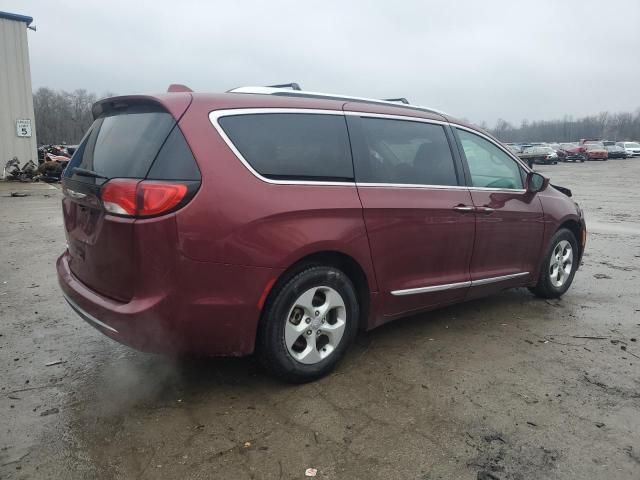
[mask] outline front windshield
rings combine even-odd
[[[625,143],[625,147],[630,148],[640,148],[640,144],[636,142],[627,142],[629,143]]]

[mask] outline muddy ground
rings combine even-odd
[[[0,184],[0,478],[117,478],[298,479],[310,467],[318,469],[317,479],[640,479],[640,265],[640,159],[538,167],[556,183],[571,188],[585,210],[590,228],[587,252],[572,289],[559,302],[536,299],[524,289],[402,320],[361,336],[333,375],[303,387],[284,385],[264,375],[253,359],[215,359],[179,363],[162,357],[136,352],[112,342],[77,317],[63,301],[56,283],[54,261],[64,247],[59,190],[45,185]],[[25,197],[8,197],[11,190],[30,194]]]

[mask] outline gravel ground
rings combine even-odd
[[[317,479],[640,479],[640,302],[638,275],[640,268],[640,158],[539,167],[554,183],[569,187],[585,210],[590,231],[584,263],[570,291],[560,301],[543,301],[521,289],[398,321],[361,336],[332,376],[304,386],[284,385],[264,375],[252,358],[182,361],[136,352],[110,341],[78,318],[63,301],[56,282],[54,261],[64,247],[59,190],[49,185],[0,183],[0,412],[0,478],[126,478],[304,479],[306,468],[317,468]],[[12,191],[28,193],[27,197],[9,197]]]

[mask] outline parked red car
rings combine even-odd
[[[584,250],[586,234],[584,216],[567,189],[552,187],[546,178],[532,171],[489,134],[435,110],[389,102],[272,88],[244,88],[221,94],[199,94],[184,90],[154,96],[123,96],[99,101],[93,108],[95,120],[72,159],[63,179],[63,211],[68,247],[56,262],[59,280],[65,299],[82,318],[111,338],[144,351],[217,355],[247,355],[256,351],[268,369],[290,382],[314,380],[332,369],[359,329],[370,329],[405,315],[481,297],[512,287],[528,287],[538,296],[549,298],[562,296],[571,284]]]
[[[608,152],[606,148],[602,144],[596,143],[587,143],[585,144],[587,160],[608,160]]]
[[[561,161],[567,162],[568,161],[576,162],[578,161],[583,162],[587,159],[586,148],[582,145],[578,145],[570,143],[562,143],[557,153]]]

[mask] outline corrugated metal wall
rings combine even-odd
[[[27,25],[23,22],[16,21],[0,18],[0,174],[6,162],[16,155],[23,166],[29,159],[37,163],[35,120],[34,115],[27,35]],[[31,119],[32,137],[18,137],[16,131],[16,119]]]

